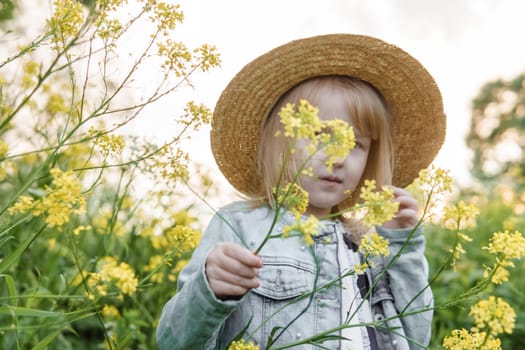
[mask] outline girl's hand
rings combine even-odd
[[[391,186],[394,191],[394,200],[399,202],[399,208],[397,213],[393,219],[383,224],[383,227],[390,229],[394,229],[407,228],[414,227],[418,221],[418,217],[417,213],[418,209],[418,203],[416,199],[407,191],[399,187]]]
[[[257,277],[259,269],[262,267],[262,259],[240,245],[235,243],[226,242],[217,244],[215,248],[211,251],[206,260],[205,271],[208,282],[216,297],[223,300],[233,297],[239,297],[245,294],[250,290],[259,286],[259,281]]]

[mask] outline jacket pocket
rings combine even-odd
[[[263,267],[259,273],[260,286],[252,292],[267,298],[278,300],[283,300],[297,297],[305,293],[312,291],[314,285],[315,275],[315,271],[313,267],[305,262],[290,258],[281,256],[262,256],[263,262]]]

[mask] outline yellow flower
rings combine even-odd
[[[472,306],[469,314],[474,320],[477,329],[481,329],[488,328],[491,335],[497,335],[504,332],[510,334],[512,333],[515,323],[516,314],[510,305],[501,298],[492,296],[490,296],[488,300],[482,300]]]
[[[461,242],[457,242],[455,246],[451,249],[449,249],[449,252],[452,253],[452,260],[451,264],[455,272],[457,261],[461,256],[461,255],[466,253],[466,252],[463,248],[463,246]]]
[[[318,109],[305,100],[300,100],[298,107],[291,103],[286,104],[279,113],[280,120],[284,127],[284,136],[294,140],[298,140],[302,139],[310,142],[307,147],[308,156],[313,156],[322,149],[324,153],[325,161],[329,171],[331,171],[333,164],[342,159],[346,158],[351,149],[355,148],[355,135],[352,127],[347,124],[344,120],[337,119],[322,121],[318,118]],[[277,132],[278,136],[282,132]]]
[[[178,123],[183,125],[186,127],[191,127],[197,129],[203,125],[209,124],[211,120],[212,114],[211,110],[203,104],[198,104],[193,101],[189,101],[186,105],[184,109],[184,113],[177,121]]]
[[[361,274],[365,273],[368,268],[370,265],[368,263],[364,262],[359,264],[354,265],[354,270],[356,274]]]
[[[287,208],[293,213],[298,214],[303,214],[307,210],[309,202],[309,194],[301,187],[297,184],[293,183],[288,183],[282,188],[274,190],[275,195],[277,204],[279,204]]]
[[[189,173],[187,165],[189,160],[188,154],[180,149],[168,144],[166,144],[160,148],[158,153],[152,158],[152,168],[157,169],[160,177],[169,182],[186,181],[189,177]]]
[[[184,13],[180,9],[180,4],[169,4],[165,2],[159,1],[160,2],[150,3],[150,5],[154,5],[149,8],[154,13],[150,16],[150,20],[157,25],[158,31],[163,33],[163,34],[167,35],[169,31],[174,29],[178,23],[181,23],[184,19]]]
[[[366,257],[371,256],[377,256],[381,255],[385,256],[385,257],[389,255],[389,241],[383,237],[378,234],[377,232],[373,232],[365,235],[361,238],[359,249]]]
[[[107,295],[111,288],[111,286],[115,286],[119,291],[120,293],[130,295],[134,294],[138,286],[138,280],[132,267],[126,263],[122,262],[119,265],[113,257],[106,256],[97,263],[98,272],[90,273],[88,279],[88,285],[95,290],[96,294],[103,296]]]
[[[165,263],[165,260],[163,256],[161,255],[152,255],[154,256],[150,256],[148,265],[144,266],[144,271],[149,272],[147,271],[152,271],[158,267],[159,266]]]
[[[331,173],[333,165],[341,159],[345,159],[348,155],[351,149],[355,148],[356,143],[355,140],[355,135],[352,127],[348,125],[345,121],[338,119],[331,120],[322,121],[322,130],[327,132],[322,132],[319,136],[322,145],[322,149],[326,158],[326,165]]]
[[[316,139],[316,135],[321,129],[321,123],[318,117],[318,109],[310,104],[305,100],[301,100],[298,107],[291,103],[286,104],[279,113],[281,122],[284,126],[284,136],[293,139],[305,139],[314,140]]]
[[[374,180],[365,180],[364,186],[361,189],[360,197],[363,202],[363,208],[364,212],[363,223],[369,226],[380,225],[394,217],[398,210],[399,206],[398,202],[393,201],[394,197],[393,189],[386,186],[382,188],[382,191],[376,191],[376,184]]]
[[[121,316],[119,311],[115,306],[105,304],[102,310],[102,316],[108,319],[117,319]]]
[[[193,250],[197,246],[200,241],[201,233],[187,226],[183,225],[177,225],[169,230],[165,233],[167,241],[168,247],[171,253],[177,255],[182,255]]]
[[[486,267],[483,275],[485,279],[486,278],[488,278],[492,273],[491,282],[495,284],[500,284],[504,282],[508,281],[510,274],[509,270],[501,266],[497,266],[490,268],[491,267]],[[495,270],[493,274],[493,272],[494,268]]]
[[[49,113],[53,115],[59,113],[69,113],[71,108],[67,105],[63,96],[57,93],[54,93],[49,96],[46,106],[46,109]]]
[[[79,226],[73,230],[74,235],[79,235],[81,232],[89,230],[92,228],[90,225],[84,226],[85,225],[81,225]]]
[[[453,181],[449,171],[437,168],[432,164],[429,168],[421,170],[418,178],[414,180],[414,184],[418,189],[423,191],[428,194],[439,194],[448,193],[452,191],[452,187]]]
[[[234,341],[229,345],[228,350],[259,350],[259,347],[252,342],[250,340],[247,344],[244,339],[240,339],[242,340]]]
[[[23,195],[18,198],[18,200],[13,206],[8,209],[8,212],[11,214],[24,213],[29,211],[34,207],[35,203],[35,202],[32,197],[31,197]]]
[[[453,330],[451,336],[444,337],[443,346],[446,350],[501,350],[501,343],[499,339],[496,339],[490,335],[488,336],[483,332],[471,331],[464,329],[459,330]]]
[[[525,239],[519,231],[512,233],[508,231],[498,232],[494,233],[490,240],[489,245],[482,248],[487,250],[493,254],[499,254],[503,255],[507,259],[518,259],[525,256]]]
[[[193,51],[196,56],[195,58],[198,60],[200,67],[202,71],[207,71],[211,68],[220,66],[221,62],[220,57],[215,46],[211,46],[207,44],[204,44],[199,47],[193,50]]]
[[[479,209],[474,206],[474,204],[467,204],[461,200],[457,205],[453,205],[453,204],[445,206],[443,210],[444,214],[442,220],[443,226],[452,230],[461,230],[465,229],[472,228],[476,225],[476,218],[479,213]]]
[[[288,237],[291,232],[296,232],[302,236],[304,241],[306,245],[311,246],[314,242],[313,237],[317,235],[319,231],[319,221],[314,215],[310,215],[307,219],[303,219],[299,214],[296,214],[296,222],[291,225],[287,225],[283,227],[282,237]]]
[[[187,47],[181,42],[173,41],[172,39],[168,39],[164,42],[157,42],[158,51],[158,55],[164,58],[164,62],[161,64],[161,68],[174,73],[176,77],[182,77],[187,75],[187,71],[189,67],[187,63],[191,62],[192,57],[191,53]]]
[[[68,39],[76,36],[84,20],[84,15],[82,5],[81,3],[75,0],[55,0],[53,6],[54,12],[51,18],[47,22],[52,34],[51,42],[55,43],[54,49],[59,50]]]
[[[50,171],[53,178],[52,187],[46,187],[47,194],[41,200],[37,201],[33,210],[33,215],[38,216],[44,213],[48,215],[45,220],[50,227],[56,227],[61,228],[64,224],[68,223],[72,214],[83,214],[86,210],[86,203],[82,193],[82,186],[76,177],[74,177],[72,171],[63,172],[59,169],[55,168]]]
[[[111,135],[104,131],[98,131],[93,128],[89,129],[89,135],[94,138],[93,142],[101,151],[104,156],[111,155],[109,156],[114,156],[122,152],[125,146],[124,138],[120,135]]]

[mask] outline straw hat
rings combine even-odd
[[[256,175],[256,164],[260,127],[281,95],[299,83],[312,77],[330,75],[347,75],[365,80],[379,90],[386,100],[394,117],[394,166],[393,185],[404,187],[417,177],[420,170],[427,167],[435,157],[445,139],[446,120],[440,92],[433,78],[418,61],[400,48],[369,36],[342,34],[331,34],[296,40],[271,50],[249,63],[232,79],[219,98],[214,111],[211,134],[211,147],[220,170],[232,185],[242,193],[250,195],[259,192],[260,182]]]

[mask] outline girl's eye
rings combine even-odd
[[[360,149],[367,150],[370,145],[370,143],[368,139],[364,138],[365,139],[356,139],[356,142],[355,149]]]

